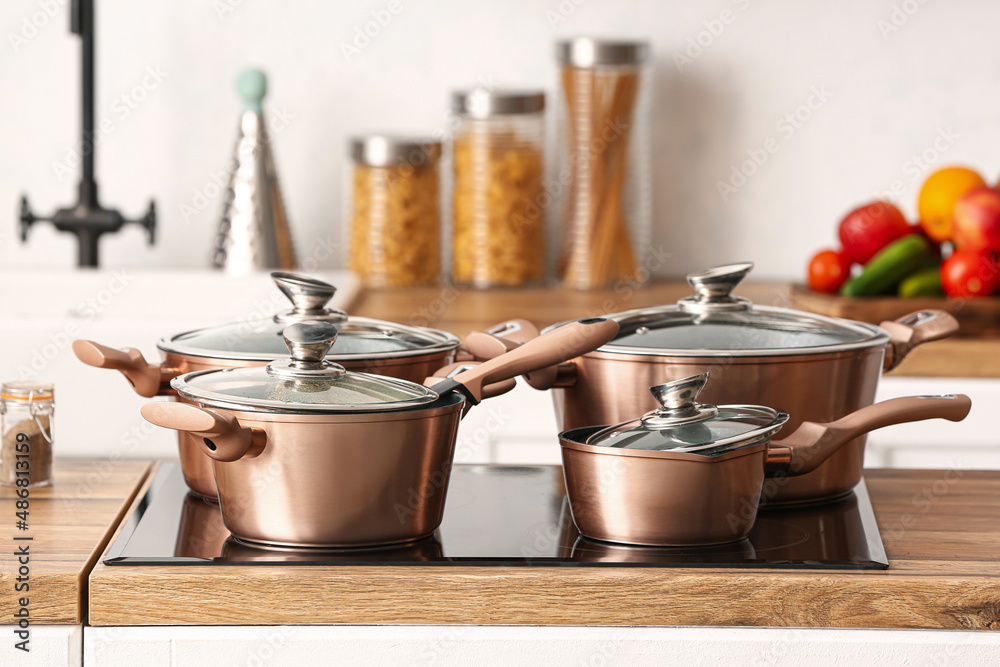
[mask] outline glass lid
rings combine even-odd
[[[732,405],[719,407],[695,402],[708,380],[709,374],[704,373],[652,387],[651,391],[662,406],[638,419],[601,429],[588,437],[584,444],[623,449],[653,451],[690,452],[706,455],[715,455],[756,444],[767,439],[787,421],[788,415],[764,406]]]
[[[348,360],[353,357],[372,358],[387,358],[412,356],[457,348],[459,338],[442,331],[359,317],[350,317],[343,311],[324,307],[337,290],[332,285],[316,279],[292,273],[276,272],[270,274],[281,291],[293,304],[292,310],[255,322],[238,322],[186,332],[160,340],[159,347],[165,352],[210,358],[270,361],[287,353],[282,334],[284,328],[293,323],[307,321],[326,321],[337,325],[338,336],[328,356],[332,359]]]
[[[829,352],[886,344],[889,336],[873,325],[825,317],[789,309],[753,305],[748,299],[730,295],[732,291],[753,267],[752,262],[716,267],[687,277],[697,293],[670,306],[633,310],[609,316],[620,324],[620,334],[615,340],[599,349],[606,351],[673,356],[699,356],[723,353],[734,356],[755,356]]]
[[[246,411],[329,412],[355,412],[403,409],[432,402],[438,398],[438,393],[417,383],[370,374],[347,371],[341,366],[325,358],[338,333],[337,327],[330,322],[302,322],[285,327],[283,339],[291,356],[274,360],[266,366],[200,371],[186,374],[173,379],[170,385],[184,398],[205,405]]]

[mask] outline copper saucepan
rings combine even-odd
[[[189,372],[170,383],[184,402],[154,402],[142,407],[142,415],[153,424],[188,433],[212,460],[223,519],[231,534],[242,541],[284,546],[335,547],[373,546],[420,539],[433,533],[441,521],[459,421],[464,411],[483,396],[484,388],[592,350],[615,336],[617,324],[604,318],[578,322],[531,341],[509,353],[455,374],[451,379],[428,378],[428,386],[387,377],[349,371],[323,358],[336,336],[336,327],[327,323],[297,323],[284,331],[292,358],[278,359],[266,367]]]
[[[696,398],[708,379],[707,373],[660,385],[650,389],[662,406],[636,420],[613,426],[575,428],[560,434],[566,488],[574,520],[581,534],[592,539],[631,544],[669,546],[720,544],[745,539],[754,525],[766,475],[773,476],[775,489],[818,468],[841,448],[865,432],[893,424],[936,418],[960,421],[968,414],[972,401],[963,395],[896,398],[871,405],[830,423],[803,422],[788,436],[775,442],[771,439],[789,420],[789,415],[768,407],[747,405],[716,406],[697,403]]]
[[[84,364],[120,371],[140,396],[174,395],[169,383],[173,378],[188,372],[211,369],[262,366],[286,353],[281,333],[290,324],[307,321],[324,321],[336,324],[340,333],[327,358],[350,370],[374,373],[419,382],[454,360],[461,341],[456,336],[442,331],[353,316],[326,306],[337,290],[334,286],[314,278],[288,272],[275,272],[271,275],[280,291],[291,301],[292,309],[256,322],[237,322],[178,333],[162,338],[157,345],[164,358],[160,364],[148,363],[137,348],[115,349],[89,340],[75,340],[73,352]],[[196,493],[209,498],[217,497],[209,458],[202,454],[200,442],[181,431],[178,436],[180,462],[186,483]]]
[[[531,374],[527,381],[538,389],[552,388],[560,429],[618,423],[657,406],[644,388],[669,380],[709,371],[717,381],[707,388],[703,398],[715,404],[751,402],[776,407],[790,415],[789,430],[805,422],[831,422],[873,403],[881,373],[898,365],[914,346],[955,334],[958,322],[945,311],[921,311],[879,326],[783,308],[756,305],[730,293],[752,268],[750,262],[718,267],[687,277],[698,294],[674,304],[607,315],[621,326],[616,340],[557,368]],[[865,435],[853,439],[812,472],[790,480],[771,501],[775,503],[797,503],[836,498],[848,494],[862,477]],[[470,334],[464,346],[478,358],[487,358],[516,345],[501,335]]]

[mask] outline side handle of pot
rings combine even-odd
[[[915,347],[924,343],[949,337],[957,333],[959,329],[959,323],[952,315],[942,310],[931,309],[912,313],[896,320],[882,322],[879,326],[890,334],[891,338],[885,354],[884,370],[888,371],[898,366],[909,352]]]
[[[941,418],[951,421],[962,421],[971,410],[971,399],[965,395],[918,396],[890,399],[860,409],[836,421],[824,424],[804,422],[789,436],[779,441],[773,441],[768,449],[767,467],[770,472],[782,472],[791,476],[801,475],[816,469],[842,446],[857,437],[879,428],[902,423]]]
[[[120,349],[109,347],[89,340],[79,339],[73,342],[72,347],[75,356],[83,363],[94,367],[118,370],[128,381],[139,395],[148,398],[164,394],[174,373],[155,365],[149,364],[137,348]]]
[[[245,458],[253,458],[262,452],[266,443],[266,434],[262,429],[243,427],[233,415],[178,402],[154,402],[142,406],[140,412],[147,421],[161,427],[190,433],[202,439],[203,449],[206,455],[218,461],[230,462]]]
[[[618,334],[618,325],[615,321],[603,318],[592,318],[568,323],[525,343],[506,353],[484,362],[478,366],[457,375],[453,379],[467,388],[471,394],[481,398],[483,386],[521,375],[527,375],[547,366],[553,366],[591,351],[613,339]]]

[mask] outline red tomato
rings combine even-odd
[[[851,263],[865,264],[880,250],[894,241],[910,233],[911,229],[902,213],[891,203],[883,201],[876,201],[853,210],[844,217],[839,226],[839,235],[844,254]]]
[[[850,276],[851,263],[847,260],[843,253],[827,249],[815,254],[808,265],[809,288],[818,292],[837,293]]]
[[[958,249],[949,257],[945,259],[941,267],[941,281],[946,294],[951,297],[974,297],[991,295],[997,289],[998,281],[998,267],[991,253],[970,249]]]

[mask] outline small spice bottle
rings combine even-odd
[[[54,412],[54,387],[52,383],[40,382],[8,382],[0,385],[0,431],[2,435],[2,446],[0,450],[0,484],[8,486],[46,486],[52,484],[53,442],[52,420]],[[26,479],[27,483],[19,483],[19,479]]]
[[[559,174],[567,174],[566,195],[560,198],[563,246],[556,271],[566,287],[592,289],[645,282],[656,267],[646,260],[651,246],[650,97],[649,46],[643,42],[623,42],[579,38],[557,43],[557,55],[560,72],[560,133]]]
[[[519,286],[543,282],[546,271],[546,208],[549,202],[544,186],[543,144],[545,96],[542,91],[524,91],[475,89],[453,93],[452,105],[457,121],[453,136],[452,241],[453,276],[457,283],[479,287],[500,286]]]
[[[441,231],[439,162],[442,148],[441,143],[432,139],[395,137],[387,135],[372,135],[350,139],[350,154],[352,165],[349,206],[350,234],[348,265],[367,286],[379,288],[434,284],[439,281],[441,268]]]

